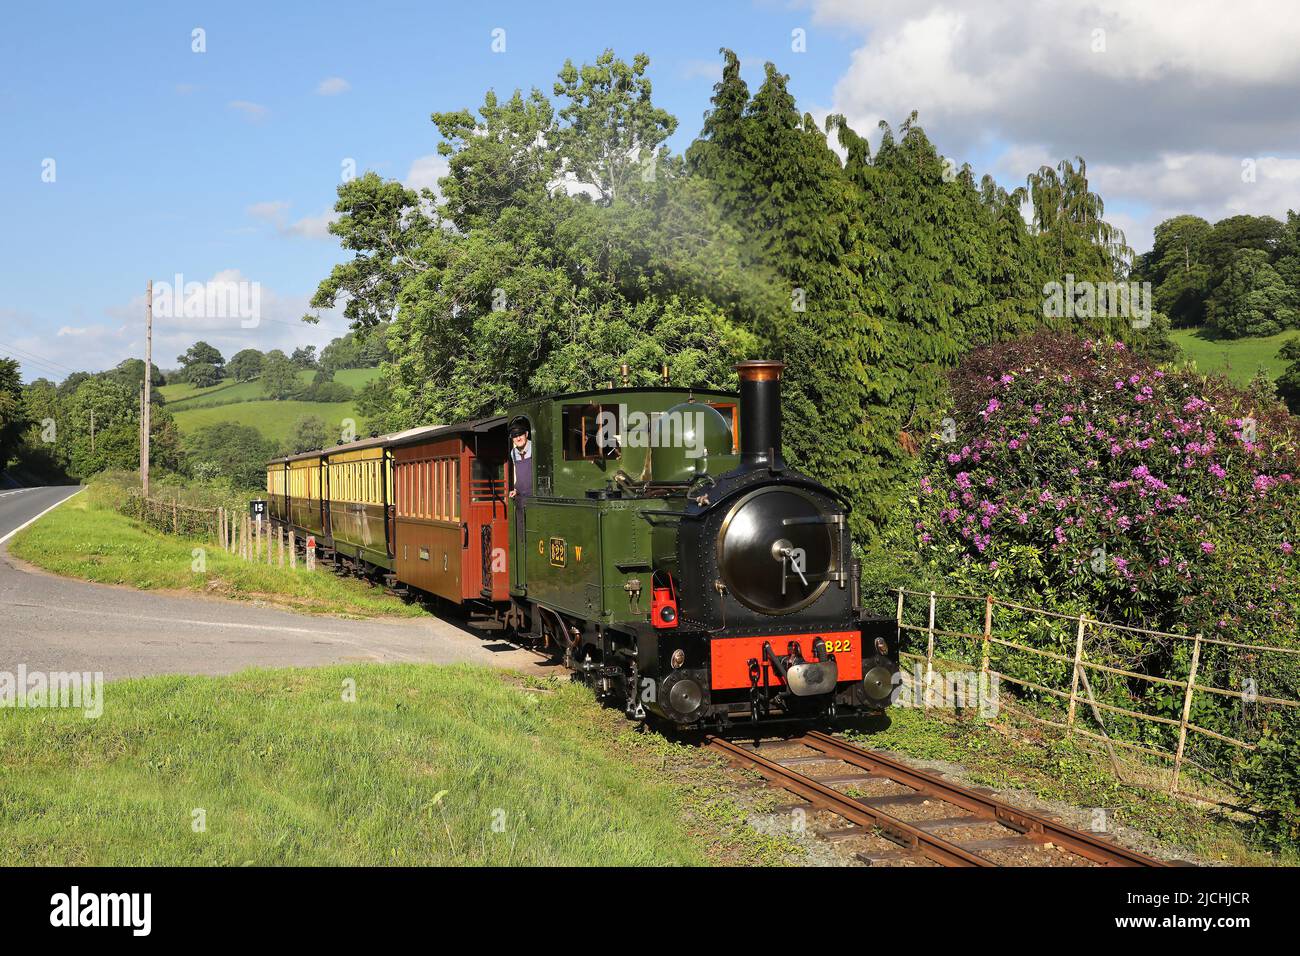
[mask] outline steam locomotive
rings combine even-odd
[[[670,387],[626,387],[546,397],[520,403],[505,415],[365,439],[267,462],[268,509],[273,523],[292,528],[323,559],[387,583],[489,613],[520,638],[549,648],[602,699],[637,719],[657,718],[688,727],[723,728],[738,721],[817,720],[884,709],[898,679],[894,620],[863,614],[846,518],[850,507],[840,495],[789,467],[781,455],[780,362],[752,361],[739,364],[740,394]],[[532,488],[511,488],[510,432],[526,431],[531,443]]]

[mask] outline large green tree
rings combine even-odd
[[[219,378],[225,375],[225,360],[220,351],[208,343],[200,340],[196,342],[184,353],[178,356],[177,360],[182,366],[182,374],[188,381],[192,369],[197,366],[211,366]]]
[[[235,353],[227,364],[227,372],[238,382],[246,382],[254,380],[260,376],[264,361],[264,354],[256,349],[248,348]]]
[[[19,363],[13,359],[0,357],[0,470],[5,469],[18,445],[21,433],[28,423],[24,407]]]
[[[1258,336],[1272,335],[1283,330],[1300,326],[1300,314],[1292,303],[1291,290],[1270,264],[1268,252],[1244,246],[1235,252],[1218,287],[1209,301],[1207,310],[1210,323],[1225,336],[1234,338],[1247,335]]]
[[[282,350],[274,349],[265,354],[262,374],[263,392],[269,398],[275,400],[283,400],[291,398],[299,390],[298,368]]]

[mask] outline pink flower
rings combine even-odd
[[[1201,549],[1204,553],[1209,554],[1215,550],[1215,546],[1212,542],[1206,541],[1202,541],[1200,544]]]

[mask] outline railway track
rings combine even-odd
[[[926,862],[947,866],[998,866],[1007,852],[1042,847],[1064,850],[1086,865],[1156,867],[1166,863],[1000,800],[985,791],[969,788],[814,730],[798,736],[745,745],[713,735],[705,739],[708,747],[726,755],[735,765],[760,772],[770,786],[783,789],[806,801],[809,809],[830,811],[848,824],[819,832],[822,837],[834,841],[882,836],[898,849],[857,852],[856,857],[867,865]],[[852,796],[835,788],[880,789],[882,785],[891,792],[873,796]],[[808,775],[795,767],[830,769],[826,776]],[[788,754],[791,748],[806,748],[807,753]],[[835,770],[836,764],[848,765],[849,770]],[[907,810],[924,810],[920,816]],[[762,750],[777,751],[769,757]]]

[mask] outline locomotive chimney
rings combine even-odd
[[[744,361],[735,366],[740,378],[741,413],[740,418],[740,447],[742,467],[764,466],[776,468],[784,467],[781,450],[781,424],[780,381],[784,363],[777,361],[767,360]]]

